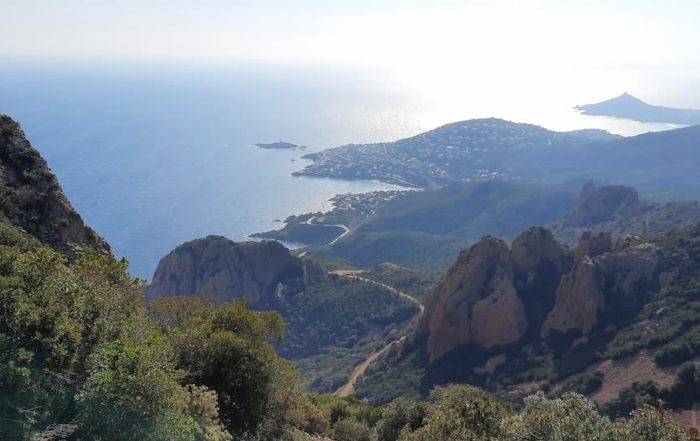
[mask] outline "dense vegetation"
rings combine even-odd
[[[331,347],[352,347],[362,340],[372,330],[382,331],[386,327],[406,320],[414,316],[418,311],[418,306],[414,303],[402,298],[390,290],[371,283],[326,273],[323,269],[309,270],[308,283],[304,290],[285,299],[281,308],[287,321],[287,337],[280,346],[281,353],[294,358],[302,358],[315,355]]]
[[[4,223],[0,228],[0,426],[0,440],[52,439],[115,440],[229,440],[232,436],[275,436],[283,430],[301,395],[293,366],[277,356],[270,342],[282,336],[283,322],[277,314],[253,312],[240,303],[215,307],[199,299],[179,298],[145,308],[140,283],[128,275],[125,262],[103,255],[84,252],[73,263]]]
[[[325,268],[310,265],[305,290],[285,298],[279,307],[286,320],[285,339],[276,346],[283,356],[293,358],[298,364],[303,374],[306,385],[312,390],[319,392],[332,392],[346,382],[353,368],[372,353],[398,337],[397,328],[417,314],[419,310],[418,305],[398,295],[392,290],[369,282],[327,273]]]
[[[601,413],[593,402],[577,394],[570,393],[551,400],[539,393],[525,399],[521,409],[517,410],[479,389],[470,386],[456,385],[433,389],[429,401],[401,398],[380,409],[368,406],[351,397],[342,399],[326,396],[310,397],[315,415],[307,420],[306,433],[297,433],[295,440],[312,440],[308,433],[328,436],[337,441],[515,441],[530,440],[563,441],[687,441],[699,439],[696,432],[682,427],[673,421],[669,413],[654,406],[645,405],[631,413],[628,417],[612,421]]]

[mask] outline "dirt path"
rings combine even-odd
[[[347,382],[334,393],[339,396],[347,396],[353,393],[356,381],[365,373],[369,366],[390,349],[393,345],[406,339],[405,335],[389,343],[379,351],[373,353],[354,368]],[[343,277],[351,278],[373,284],[389,290],[410,301],[418,305],[420,309],[418,317],[422,316],[425,307],[417,300],[408,294],[386,284],[360,276],[365,271],[361,270],[346,270],[335,270],[330,273]]]
[[[367,368],[389,349],[394,343],[393,341],[379,351],[373,353],[361,363],[354,368],[349,378],[347,383],[340,387],[335,393],[338,396],[344,397],[353,393],[355,384],[358,378],[360,378],[366,372]]]
[[[424,306],[420,302],[410,295],[393,287],[378,281],[366,278],[359,275],[365,272],[362,270],[337,270],[335,271],[331,271],[331,274],[335,274],[343,277],[347,277],[373,284],[389,290],[395,293],[405,299],[411,302],[416,304],[420,309],[420,314],[424,313]]]

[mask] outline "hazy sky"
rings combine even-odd
[[[2,19],[0,30],[0,62],[18,58],[106,60],[220,61],[239,60],[304,63],[353,64],[391,70],[400,84],[421,89],[430,94],[448,93],[458,82],[514,83],[514,88],[529,84],[576,83],[603,74],[607,88],[598,88],[601,97],[613,91],[659,89],[661,83],[671,85],[662,93],[667,102],[690,106],[700,98],[685,92],[700,74],[700,0],[537,1],[291,0],[0,0]]]

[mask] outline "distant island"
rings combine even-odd
[[[640,122],[649,122],[666,123],[690,125],[700,124],[700,110],[688,109],[682,109],[659,106],[649,104],[627,93],[625,93],[620,96],[600,103],[576,106],[575,109],[586,115],[601,116],[606,116],[634,120]]]
[[[268,143],[259,143],[255,144],[258,148],[267,149],[279,149],[298,150],[302,150],[306,149],[306,146],[300,145],[295,144],[287,142],[279,141],[280,142]]]

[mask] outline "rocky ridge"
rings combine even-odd
[[[86,225],[68,200],[55,176],[37,150],[32,147],[18,123],[7,116],[0,114],[0,202],[0,219],[20,228],[35,238],[70,257],[74,257],[78,249],[88,247],[103,253],[111,253],[108,243]]]

